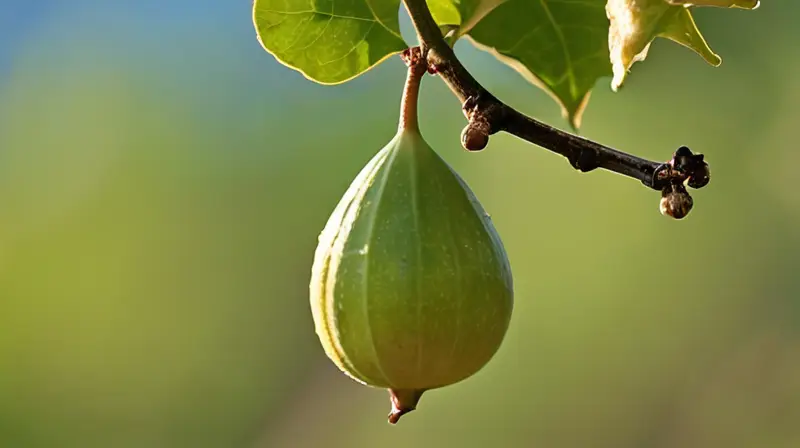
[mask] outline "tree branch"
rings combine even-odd
[[[439,75],[462,103],[462,109],[469,122],[462,133],[462,145],[469,150],[482,150],[488,143],[489,136],[500,131],[504,131],[566,157],[574,168],[586,172],[601,168],[639,180],[646,186],[662,192],[661,213],[680,219],[687,215],[692,205],[692,200],[684,186],[687,181],[691,188],[700,188],[706,185],[710,179],[708,166],[701,154],[694,154],[686,147],[678,148],[670,161],[665,163],[650,161],[600,144],[555,128],[525,115],[502,102],[485,89],[466,69],[459,61],[450,45],[444,39],[428,8],[426,0],[403,0],[417,33],[422,51],[426,56],[427,66],[430,73]]]

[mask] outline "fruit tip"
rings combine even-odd
[[[388,422],[394,425],[395,424],[401,419],[399,418],[409,412],[413,411],[413,409],[398,409],[393,407],[393,408],[391,412],[388,417]]]
[[[402,416],[415,410],[424,390],[406,389],[389,389],[389,392],[392,406],[390,414],[388,416],[389,423],[396,424]]]

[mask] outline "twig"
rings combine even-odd
[[[483,149],[488,143],[489,136],[500,131],[504,131],[566,157],[574,168],[586,172],[601,168],[640,180],[644,185],[662,192],[661,211],[680,220],[691,209],[692,201],[684,186],[686,182],[691,188],[700,188],[706,185],[710,179],[708,166],[701,154],[694,154],[684,145],[676,151],[670,161],[665,163],[650,161],[603,145],[552,127],[521,113],[499,100],[489,92],[467,71],[443,37],[428,8],[426,0],[403,0],[416,31],[430,73],[439,75],[462,103],[462,109],[469,122],[462,133],[462,144],[466,149],[474,151]]]

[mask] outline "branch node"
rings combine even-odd
[[[418,66],[424,66],[429,72],[430,68],[427,62],[427,51],[420,46],[416,46],[405,49],[400,55],[401,58],[405,65],[410,68],[414,68]]]
[[[681,146],[674,154],[671,164],[677,170],[683,173],[688,181],[688,186],[697,189],[704,187],[710,182],[710,172],[708,164],[704,160],[704,154],[693,154],[691,150],[685,146]]]
[[[649,182],[644,183],[650,187],[657,190],[662,190],[671,183],[671,181],[675,176],[675,172],[670,162],[658,164]]]
[[[705,162],[703,154],[694,154],[687,146],[681,146],[673,155],[672,159],[666,163],[659,165],[653,174],[651,184],[651,188],[662,190],[671,184],[686,184],[692,188],[698,189],[707,185],[710,180],[710,172],[708,164]]]
[[[469,122],[462,132],[461,137],[462,146],[466,149],[472,151],[476,151],[484,149],[488,145],[489,136],[503,129],[505,117],[505,107],[490,95],[488,100],[486,100],[486,95],[478,95],[476,96],[469,96],[464,102],[462,106],[462,111]]]
[[[472,121],[474,114],[479,113],[479,95],[475,96],[470,96],[466,98],[462,105],[462,111],[467,119],[467,120]]]
[[[598,159],[598,155],[596,151],[587,148],[583,148],[576,151],[572,151],[566,156],[573,168],[585,173],[597,169],[600,165]]]

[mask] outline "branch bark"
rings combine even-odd
[[[417,33],[422,52],[426,57],[429,72],[439,75],[461,102],[463,112],[469,122],[462,133],[462,145],[469,150],[482,150],[488,143],[489,136],[501,131],[506,132],[566,157],[575,169],[586,172],[601,168],[639,180],[648,187],[662,192],[662,212],[679,219],[680,212],[673,215],[664,209],[664,201],[675,203],[675,195],[685,195],[691,204],[691,199],[683,185],[688,182],[689,187],[700,188],[706,185],[710,179],[708,166],[701,154],[694,154],[686,147],[679,148],[668,163],[655,162],[629,154],[555,128],[525,115],[502,102],[485,89],[467,70],[459,61],[450,45],[446,42],[432,16],[425,0],[403,0]],[[678,201],[684,205],[688,200]]]

